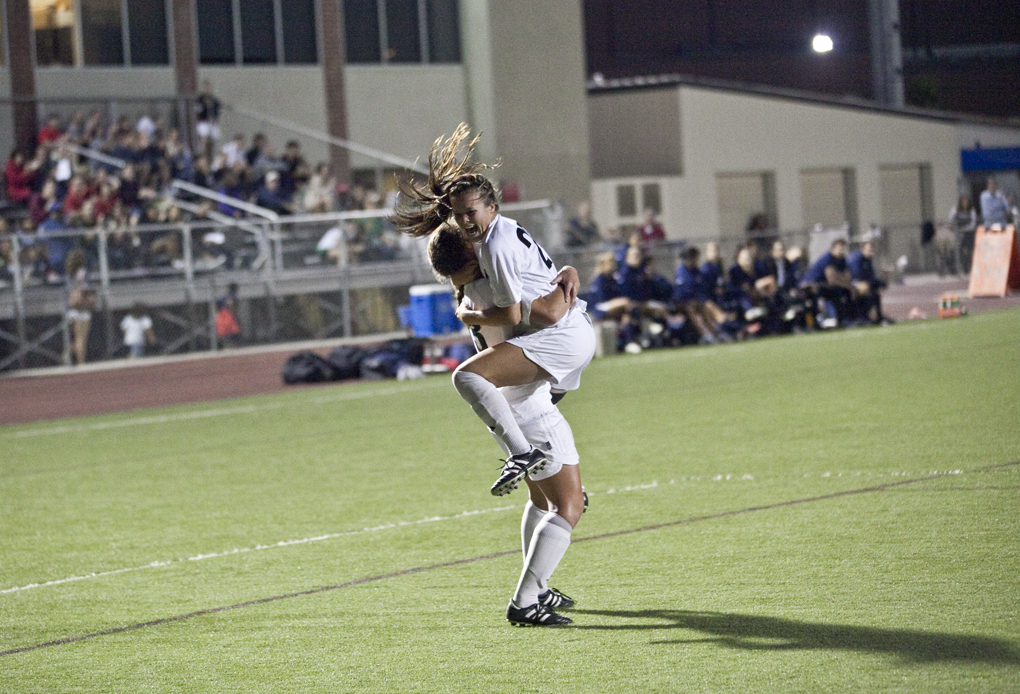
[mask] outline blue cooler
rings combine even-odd
[[[460,331],[463,325],[456,317],[453,290],[449,285],[435,284],[431,285],[417,285],[410,287],[410,325],[416,337],[427,337],[438,334],[447,334]]]

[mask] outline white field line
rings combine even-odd
[[[199,561],[264,550],[300,545],[398,528],[459,519],[467,517],[512,510],[518,506],[504,506],[488,509],[468,511],[448,516],[435,516],[412,521],[402,521],[344,532],[326,534],[295,540],[286,540],[265,545],[259,544],[253,547],[239,548],[218,552],[200,554],[184,558],[152,562],[148,564],[80,575],[49,581],[8,588],[0,590],[0,594],[4,594],[57,585],[78,581],[167,566],[179,563]]]
[[[430,517],[413,521],[401,521],[349,531],[325,534],[296,540],[286,540],[264,545],[200,554],[189,557],[169,560],[159,560],[142,565],[80,575],[38,583],[0,589],[0,595],[79,581],[168,566],[179,563],[191,562],[271,549],[294,546],[424,524],[462,519],[468,517],[517,509],[517,505],[467,511],[454,515]],[[754,476],[748,473],[740,474],[729,473],[678,477],[663,483],[657,481],[609,489],[600,493],[605,495],[653,489],[664,486],[690,482],[739,482],[754,481]],[[947,471],[933,471],[876,473],[862,471],[811,473],[805,474],[804,477],[818,476],[824,478],[859,477],[889,477],[893,478],[932,475],[946,476],[964,474],[964,469]]]

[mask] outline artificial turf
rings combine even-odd
[[[522,492],[498,500],[487,493],[498,467],[496,445],[444,378],[309,388],[274,396],[0,428],[0,692],[549,692],[804,691],[1013,692],[1020,686],[1020,311],[936,321],[608,358],[594,362],[561,407],[574,428],[591,504],[552,583],[579,601],[568,629],[514,629],[503,615],[520,570],[519,527]]]

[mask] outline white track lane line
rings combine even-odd
[[[275,402],[229,407],[223,407],[189,412],[128,418],[120,420],[95,422],[75,425],[60,425],[12,432],[4,435],[5,438],[16,439],[72,433],[81,433],[192,420],[206,418],[260,413],[273,410],[310,404],[319,405],[377,397],[405,394],[412,388],[406,386],[366,391],[319,396],[306,402]],[[421,387],[441,385],[434,382]],[[450,385],[444,381],[443,386]]]

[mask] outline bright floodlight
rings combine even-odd
[[[828,35],[822,34],[817,34],[812,41],[812,47],[815,52],[822,53],[832,51],[834,46],[832,39]]]

